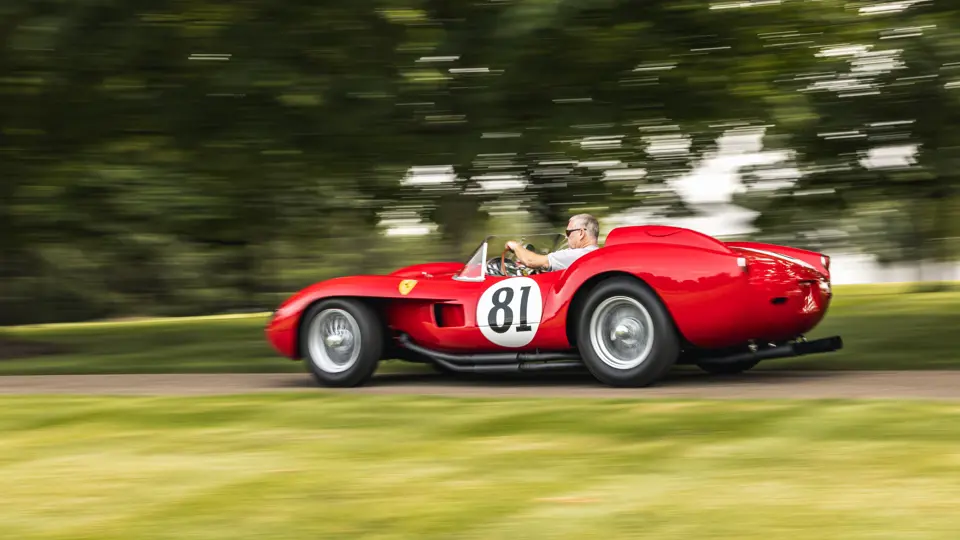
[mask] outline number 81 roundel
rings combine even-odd
[[[486,338],[497,345],[505,347],[520,347],[532,342],[542,317],[542,299],[540,289],[536,281],[526,277],[515,277],[498,282],[486,290],[479,299],[476,316],[481,331]]]

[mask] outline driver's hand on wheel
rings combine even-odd
[[[506,242],[505,247],[510,250],[513,251],[520,245],[520,243],[516,241],[511,240]]]

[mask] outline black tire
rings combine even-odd
[[[367,382],[375,372],[382,357],[384,345],[384,329],[381,319],[372,308],[360,301],[351,299],[329,299],[314,304],[304,315],[299,337],[300,346],[306,366],[319,385],[333,387],[352,387],[361,385]],[[311,348],[311,341],[321,339],[319,328],[314,327],[315,321],[319,326],[328,321],[339,321],[352,337],[352,346],[360,348],[353,357],[351,348],[347,360],[338,365],[323,342],[316,343],[321,349]],[[348,364],[345,370],[341,364]],[[346,333],[338,333],[339,337]]]
[[[742,373],[751,369],[756,366],[759,362],[758,360],[746,360],[741,362],[729,363],[711,363],[708,361],[700,362],[696,365],[705,372],[715,375],[734,375]]]
[[[617,387],[642,387],[654,384],[676,363],[680,349],[680,340],[671,317],[657,296],[643,283],[628,277],[616,277],[602,282],[590,291],[582,305],[577,322],[577,343],[585,365],[594,377],[604,384]],[[637,365],[615,366],[616,358],[604,353],[604,345],[598,343],[591,329],[594,317],[603,315],[597,309],[606,310],[605,303],[612,302],[632,309],[641,308],[638,312],[644,328],[652,324],[652,343],[646,355],[638,354],[637,358],[642,358]],[[649,318],[642,316],[644,311]]]

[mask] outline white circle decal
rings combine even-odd
[[[514,277],[498,282],[486,290],[479,299],[476,316],[481,331],[486,338],[497,345],[505,347],[520,347],[532,342],[542,318],[542,297],[538,283],[529,277]]]

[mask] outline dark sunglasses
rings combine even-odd
[[[585,230],[582,228],[579,228],[575,229],[569,229],[565,231],[566,233],[566,237],[569,237],[571,233],[581,230]]]

